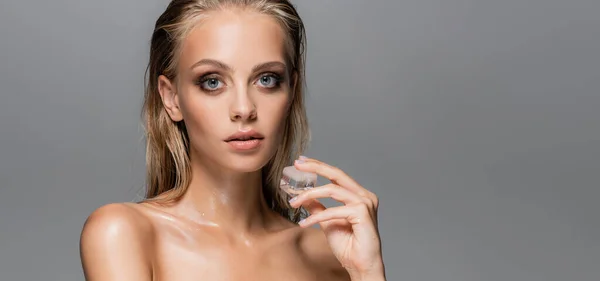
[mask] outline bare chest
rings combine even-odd
[[[216,280],[214,281],[233,281],[237,280],[244,281],[258,281],[283,280],[290,281],[301,280],[305,281],[330,280],[326,278],[319,278],[319,270],[311,268],[302,263],[297,265],[278,262],[269,261],[263,258],[249,259],[242,260],[233,258],[229,259],[223,258],[216,258],[208,259],[203,257],[183,260],[178,258],[169,261],[164,261],[159,264],[155,273],[155,280],[166,281],[172,280],[185,281]]]
[[[226,243],[222,243],[205,238],[205,240],[183,241],[162,241],[157,249],[154,267],[154,280],[159,281],[198,281],[202,280],[227,281],[260,281],[269,281],[274,280],[297,281],[338,280],[328,269],[313,261],[303,253],[299,247],[289,240],[266,242],[253,246],[234,247]]]

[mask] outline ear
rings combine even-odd
[[[176,122],[183,120],[183,117],[179,105],[179,97],[176,91],[176,85],[163,75],[158,76],[158,90],[162,100],[164,106],[171,119]]]

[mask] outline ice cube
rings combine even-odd
[[[280,187],[290,195],[293,196],[297,195],[303,192],[316,186],[317,178],[317,174],[308,172],[299,171],[293,166],[289,166],[284,168],[282,174],[282,178],[280,182]]]

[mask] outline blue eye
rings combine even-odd
[[[269,74],[267,75],[261,76],[258,81],[259,82],[261,87],[269,88],[273,88],[279,86],[281,80],[279,76],[273,74]]]
[[[201,87],[206,90],[211,91],[217,90],[222,87],[222,83],[223,84],[219,79],[215,78],[207,78],[201,83]]]

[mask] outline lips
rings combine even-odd
[[[245,141],[258,139],[262,139],[263,138],[249,136],[246,136],[242,137],[238,137],[226,140],[227,142],[234,141]]]
[[[264,136],[257,132],[252,130],[248,131],[241,131],[234,134],[229,137],[225,140],[233,150],[233,151],[242,152],[246,153],[249,152],[257,151],[261,145]]]
[[[241,131],[234,134],[225,139],[226,142],[239,141],[240,141],[260,140],[265,139],[263,135],[253,130],[249,130],[251,131],[245,131],[243,132]]]

